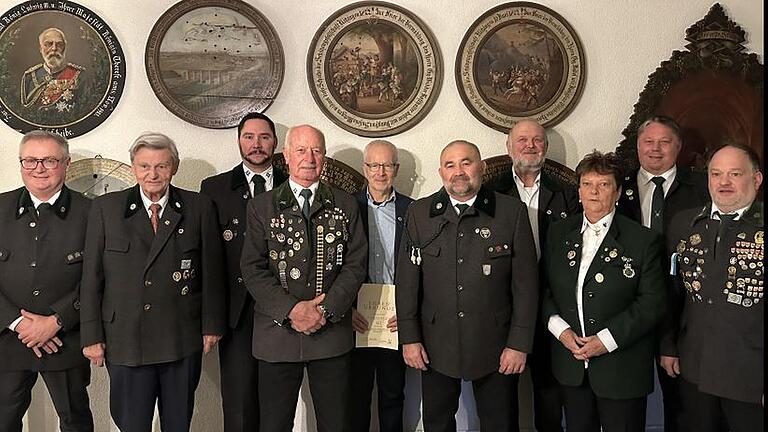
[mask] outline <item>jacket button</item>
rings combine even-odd
[[[465,315],[463,311],[459,311],[457,315],[458,315],[459,318],[464,318]]]
[[[36,227],[36,222],[32,221],[34,222],[30,222],[29,225],[29,227],[33,228]]]
[[[188,294],[189,290],[188,286],[184,286],[181,291],[181,295],[184,296],[186,296]]]
[[[459,236],[460,238],[464,236],[464,232],[459,232],[458,234],[458,238]]]
[[[463,258],[459,257],[461,258],[458,258],[457,262],[459,263],[457,264],[462,264],[463,262]]]
[[[588,321],[589,324],[594,325],[596,322],[596,320],[591,318]]]
[[[38,290],[34,290],[32,293],[33,296],[38,296],[40,295],[40,291]]]
[[[592,292],[588,292],[587,295],[588,298],[592,298],[594,297],[594,293]]]
[[[707,304],[712,305],[714,303],[712,299],[710,298],[707,299]]]
[[[144,309],[145,311],[149,311],[151,308],[151,304],[148,303],[144,305]]]
[[[36,261],[32,261],[29,265],[29,266],[34,268],[35,266],[36,268]]]
[[[462,291],[463,289],[463,287],[460,283],[457,287],[458,292],[459,291]]]
[[[144,285],[148,287],[152,285],[152,282],[150,280],[146,280],[144,283]]]
[[[243,281],[242,277],[238,277],[237,280],[238,283],[242,283]]]

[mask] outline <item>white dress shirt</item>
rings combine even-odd
[[[589,268],[603,241],[609,229],[615,214],[615,209],[594,224],[590,223],[584,215],[581,231],[582,235],[582,253],[579,268],[576,290],[576,300],[579,319],[582,330],[581,336],[586,337],[584,330],[583,286],[585,278]],[[548,323],[548,329],[558,340],[563,331],[571,326],[557,314],[550,316]],[[605,328],[597,332],[597,336],[609,352],[616,350],[618,346],[609,330]],[[585,368],[589,365],[585,360]]]
[[[140,194],[147,215],[151,218],[151,213],[150,206],[153,204],[160,204],[160,210],[158,213],[158,220],[160,220],[166,208],[169,198],[169,193],[170,185],[166,190],[164,195],[157,201],[153,201],[148,198],[140,188],[141,193]]]
[[[256,173],[251,170],[243,163],[243,168],[246,178],[249,189],[250,195],[252,198],[254,195],[254,185],[252,182],[253,176],[258,175],[262,176],[265,181],[264,188],[265,186],[265,191],[269,191],[273,189],[274,185],[274,173],[273,164],[260,173]]]
[[[650,228],[651,220],[653,194],[655,190],[656,186],[651,180],[655,175],[650,173],[641,167],[638,172],[637,177],[638,192],[641,209],[642,222],[643,226]],[[672,166],[674,167],[658,176],[666,179],[662,185],[665,198],[666,197],[676,176],[676,166]]]
[[[476,201],[477,195],[476,195],[466,201],[462,202],[457,200],[452,197],[449,196],[452,205],[454,210],[457,214],[459,214],[459,210],[456,206],[459,204],[466,204],[470,206],[471,207],[474,203]]]
[[[527,207],[528,216],[532,231],[537,255],[537,259],[541,257],[540,243],[538,221],[539,192],[540,188],[541,172],[538,173],[533,186],[527,188],[518,176],[516,172],[514,172],[513,176],[521,200]]]
[[[720,220],[719,214],[722,213],[727,214],[731,214],[736,213],[736,216],[733,221],[740,220],[744,213],[751,207],[752,203],[747,206],[732,212],[725,213],[719,210],[716,204],[712,201],[710,217],[712,219]]]

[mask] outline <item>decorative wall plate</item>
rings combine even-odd
[[[21,134],[37,128],[55,132],[67,138],[83,135],[101,124],[114,110],[122,94],[125,83],[125,58],[119,42],[109,26],[94,12],[72,1],[61,0],[52,2],[30,1],[18,4],[0,16],[0,119]]]
[[[247,112],[264,112],[275,99],[283,79],[285,64],[282,46],[275,30],[266,18],[252,6],[240,0],[184,0],[174,5],[161,16],[150,33],[145,52],[146,71],[151,87],[161,102],[173,113],[189,123],[208,128],[226,128],[236,126]]]

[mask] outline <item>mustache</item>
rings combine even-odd
[[[469,176],[465,174],[457,174],[459,175],[452,176],[450,180],[452,182],[461,180],[468,181],[470,180]]]

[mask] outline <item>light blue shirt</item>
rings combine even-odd
[[[375,203],[369,192],[366,189],[369,233],[368,231],[369,248],[368,273],[371,282],[381,284],[394,284],[395,254],[396,214],[395,193],[393,189],[389,197],[382,203]]]

